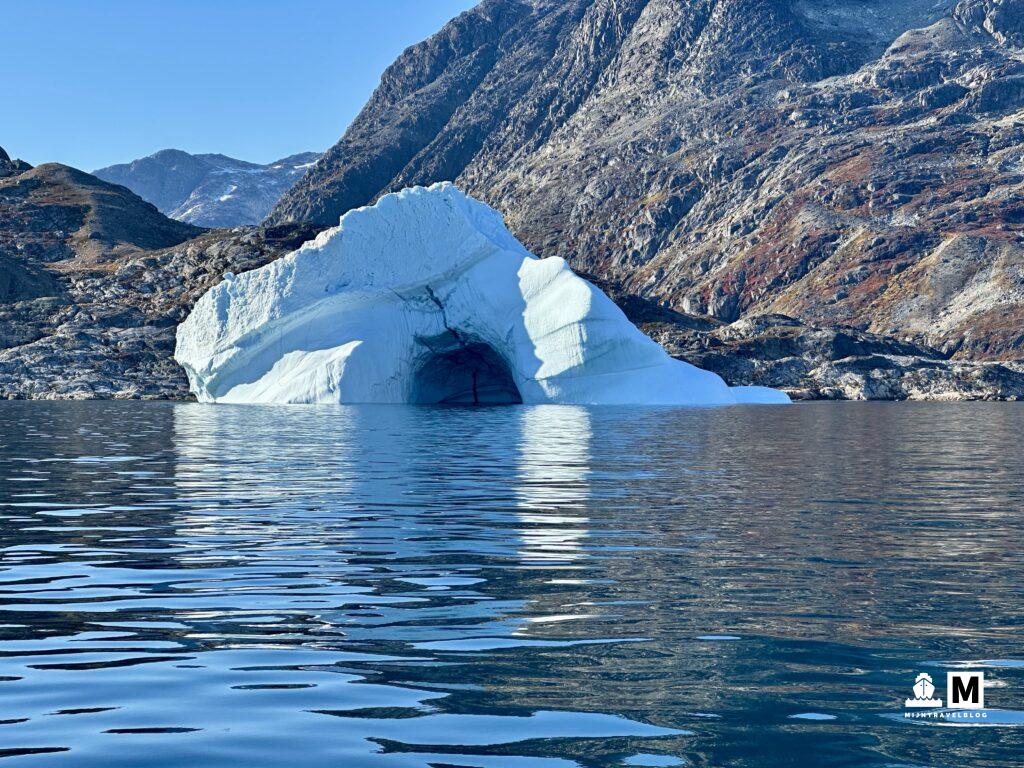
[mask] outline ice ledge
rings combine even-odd
[[[268,403],[534,403],[712,405],[790,402],[784,393],[762,388],[729,388],[718,376],[675,359],[633,326],[607,296],[572,272],[562,258],[536,259],[507,231],[500,214],[446,183],[385,196],[374,206],[350,211],[339,224],[288,256],[252,272],[228,278],[205,295],[179,329],[175,358],[186,370],[193,393],[203,402]]]

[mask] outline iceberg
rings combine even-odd
[[[562,258],[541,259],[528,252],[507,229],[500,214],[447,183],[386,195],[373,206],[347,212],[339,224],[294,252],[259,269],[225,279],[202,297],[178,330],[175,357],[187,373],[193,393],[201,402],[282,404],[363,403],[457,404],[716,405],[789,402],[785,394],[764,388],[729,388],[719,376],[675,359],[633,325],[604,293],[574,273]]]

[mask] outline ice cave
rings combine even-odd
[[[253,272],[230,276],[203,296],[178,331],[175,357],[187,372],[192,390],[201,402],[306,404],[327,403],[382,403],[492,405],[525,403],[707,405],[789,402],[783,393],[763,388],[730,388],[716,375],[673,358],[630,323],[620,309],[596,287],[573,273],[562,258],[535,258],[508,232],[499,213],[445,183],[384,196],[376,205],[348,212],[338,225],[292,253]]]

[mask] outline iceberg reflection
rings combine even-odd
[[[520,533],[523,544],[520,554],[525,563],[537,562],[552,565],[560,562],[568,564],[584,556],[582,542],[587,536],[586,526],[588,519],[585,513],[589,497],[590,445],[592,437],[590,415],[586,408],[574,406],[536,406],[521,409],[521,437],[518,449],[518,470],[515,486],[519,508],[516,516],[523,524]]]

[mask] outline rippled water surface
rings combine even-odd
[[[248,408],[116,403],[0,403],[0,757],[3,764],[41,766],[274,766],[547,768],[577,766],[990,766],[1024,764],[1024,621],[1024,406],[996,404],[949,405],[837,404],[721,410],[530,408]],[[946,669],[965,665],[986,670],[990,727],[966,728],[903,719],[902,706],[918,672],[929,671],[944,695]]]

